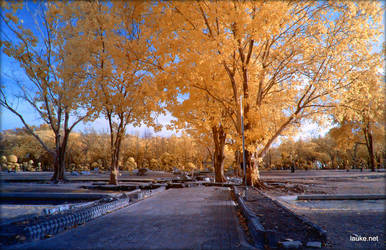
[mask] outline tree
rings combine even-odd
[[[88,52],[89,80],[93,86],[93,107],[107,119],[109,124],[111,165],[110,184],[118,184],[119,167],[121,147],[128,123],[138,126],[144,123],[157,128],[153,121],[154,112],[157,108],[156,92],[151,86],[150,75],[151,67],[143,60],[149,60],[150,45],[147,40],[150,33],[143,29],[143,20],[145,16],[145,3],[136,1],[124,2],[114,2],[110,4],[98,1],[73,3],[70,7],[74,11],[78,9],[78,20],[77,27],[82,34],[82,46],[88,48]]]
[[[1,19],[6,27],[2,32],[2,51],[9,57],[14,59],[24,71],[29,81],[16,81],[21,91],[21,98],[33,108],[50,128],[54,135],[55,143],[54,149],[48,146],[27,122],[22,115],[11,103],[3,87],[0,91],[1,96],[0,105],[14,113],[22,122],[28,132],[37,139],[42,146],[55,160],[52,180],[56,182],[65,180],[64,171],[65,171],[68,140],[71,132],[77,124],[90,118],[88,99],[88,86],[84,74],[84,66],[86,62],[78,55],[83,53],[82,48],[78,46],[78,35],[74,33],[72,24],[66,16],[58,16],[54,3],[42,3],[34,4],[34,10],[37,14],[37,24],[34,28],[35,34],[16,16],[19,9],[27,10],[23,3],[9,3],[3,0],[2,5],[3,12]]]
[[[194,81],[195,84],[220,104],[227,111],[229,122],[233,127],[230,137],[236,141],[240,141],[241,130],[240,115],[240,96],[242,96],[245,124],[246,150],[246,163],[248,171],[248,184],[261,185],[251,156],[261,159],[279,135],[288,135],[305,119],[313,119],[323,123],[322,115],[330,112],[341,92],[348,86],[356,83],[353,78],[347,78],[349,74],[364,68],[374,56],[371,50],[372,44],[380,34],[382,10],[377,2],[365,2],[299,1],[292,2],[272,1],[192,2],[168,1],[158,3],[153,7],[156,22],[151,23],[157,32],[157,41],[153,41],[157,52],[160,56],[158,63],[165,73],[158,75],[159,81],[164,83],[171,92],[184,89],[191,79],[199,79],[216,71],[227,77],[227,81]]]
[[[384,76],[377,73],[379,69],[376,66],[380,65],[380,62],[374,62],[372,68],[361,72],[356,77],[354,75],[356,84],[347,89],[342,95],[341,101],[338,105],[335,115],[342,124],[347,123],[351,124],[351,130],[358,133],[361,130],[364,139],[364,143],[368,151],[370,168],[375,172],[376,164],[377,166],[374,145],[374,134],[375,130],[384,130],[384,94],[385,85],[384,84]]]
[[[173,102],[168,107],[173,116],[178,119],[174,121],[175,127],[186,129],[190,135],[197,140],[204,139],[205,135],[209,135],[211,138],[211,143],[213,146],[213,164],[215,172],[215,182],[225,182],[224,171],[224,163],[225,157],[224,152],[226,141],[228,126],[227,124],[226,113],[218,103],[212,100],[206,93],[195,87],[200,85],[196,83],[191,86],[189,90],[189,98],[180,102]],[[202,80],[209,80],[202,76]],[[183,164],[186,165],[187,161],[185,160]],[[213,81],[213,76],[209,78]],[[191,84],[194,80],[193,78],[190,82]],[[186,90],[189,86],[185,86]],[[182,137],[184,140],[185,136]]]

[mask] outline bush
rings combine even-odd
[[[8,161],[8,162],[13,163],[17,163],[18,161],[18,159],[16,155],[10,155],[7,157]]]

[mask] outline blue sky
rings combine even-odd
[[[2,52],[1,53],[0,62],[1,84],[4,88],[7,97],[7,101],[12,104],[11,106],[21,113],[28,124],[37,126],[43,123],[43,122],[36,110],[22,100],[16,97],[20,92],[16,83],[17,81],[28,82],[29,80],[25,74],[24,70],[20,67],[18,62],[14,59],[9,57]],[[26,1],[26,6],[29,7],[18,11],[19,22],[20,21],[35,34],[39,33],[34,22],[34,18],[38,18],[36,15],[36,8],[39,6],[31,1]],[[23,127],[22,123],[18,117],[10,111],[0,106],[1,111],[0,128],[1,131]],[[102,118],[98,118],[93,122],[81,123],[76,126],[74,130],[79,132],[91,129],[102,132],[108,132],[108,121]],[[149,128],[145,126],[138,127],[128,126],[127,131],[130,134],[137,134],[141,135],[146,131],[150,131],[156,135],[164,136],[179,135],[180,133],[176,131],[170,131],[164,128],[159,132],[155,133],[153,128]],[[168,125],[173,117],[169,114],[165,115],[160,115],[156,120],[159,124]],[[12,39],[14,37],[11,32],[7,32],[8,28],[3,22],[0,22],[1,30]]]

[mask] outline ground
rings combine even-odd
[[[194,248],[247,248],[248,244],[235,212],[234,204],[231,199],[229,190],[225,188],[205,187],[171,189],[150,198],[92,221],[46,240],[32,242],[22,246],[13,246],[17,248],[58,248],[56,247],[88,249],[92,246],[99,248]],[[293,174],[289,171],[261,171],[262,180],[271,188],[263,191],[268,195],[299,215],[304,216],[328,232],[328,241],[327,248],[336,249],[384,249],[385,210],[385,200],[299,201],[295,200],[296,196],[302,194],[385,194],[385,172],[370,172],[325,170],[327,171],[297,171]],[[4,181],[18,181],[16,182],[2,182],[1,188],[3,192],[71,192],[75,193],[102,192],[113,192],[109,191],[82,189],[82,185],[100,183],[108,179],[108,174],[96,174],[76,176],[68,176],[72,183],[60,184],[47,184],[52,173],[1,173],[0,178]],[[260,220],[267,229],[283,228],[282,232],[291,231],[292,219],[287,220],[279,208],[277,214],[273,213]],[[127,185],[131,182],[140,183],[158,182],[160,176],[130,176],[123,173],[122,178]],[[264,200],[252,202],[256,213],[269,213],[275,205]],[[378,237],[376,242],[360,242],[350,241],[350,236]],[[1,215],[2,219],[13,216],[12,210],[4,210]],[[303,228],[292,237],[301,237]],[[162,178],[173,178],[173,175],[163,175]],[[290,237],[292,234],[283,234],[278,237]],[[32,213],[34,208],[30,206]]]
[[[15,246],[10,249],[111,249],[248,249],[244,234],[237,221],[235,204],[231,199],[229,188],[211,187],[195,187],[197,188],[170,189],[155,196],[122,209],[118,211],[96,219],[83,225],[48,239]]]
[[[276,199],[291,210],[317,224],[327,231],[329,243],[326,247],[334,249],[384,249],[385,211],[385,200],[372,200],[350,201],[346,200],[330,201],[296,201],[292,198],[300,194],[385,194],[385,173],[335,171],[296,171],[294,174],[289,171],[267,171],[262,174],[263,180],[267,180],[271,187],[276,187],[269,190],[265,190],[265,193]],[[374,237],[378,236],[377,241],[371,242],[360,242],[350,241],[350,236],[355,234],[359,236]]]

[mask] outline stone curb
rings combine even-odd
[[[88,206],[80,208],[75,211],[68,211],[64,214],[58,214],[49,216],[47,219],[36,224],[24,226],[23,234],[26,240],[33,240],[42,239],[61,232],[78,225],[83,224],[91,220],[124,207],[166,190],[165,187],[161,187],[154,190],[148,190],[140,191],[136,190],[131,192],[125,193],[118,199],[111,201],[115,198],[102,199]],[[106,202],[108,203],[101,203]]]
[[[223,187],[230,187],[239,186],[240,184],[229,183],[225,183],[209,182],[204,182],[203,185],[209,187],[207,186]]]
[[[247,223],[249,231],[254,242],[254,246],[259,249],[264,249],[264,243],[266,239],[266,232],[260,222],[259,218],[248,208],[247,207],[241,196],[240,196],[236,186],[233,186],[233,191],[239,206],[244,216],[247,220]]]
[[[166,189],[175,188],[187,188],[201,186],[201,183],[189,182],[171,182],[173,183],[168,183],[166,187]]]
[[[303,223],[309,226],[319,233],[318,234],[322,237],[322,242],[325,243],[327,242],[327,231],[323,229],[318,225],[312,222],[306,218],[297,214],[285,206],[275,199],[266,194],[254,187],[253,186],[254,190],[255,190],[265,197],[271,200],[277,205],[289,213],[297,218]]]
[[[299,195],[297,196],[297,200],[373,200],[386,199],[386,195],[382,194],[340,194],[335,195]]]
[[[32,200],[30,199],[39,200],[46,200],[44,201],[51,200],[61,199],[72,200],[95,200],[110,197],[112,196],[108,194],[96,193],[65,193],[67,192],[59,193],[53,193],[31,192],[26,193],[20,192],[1,192],[0,195],[0,199],[4,199],[25,200]]]

